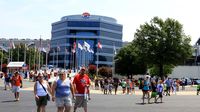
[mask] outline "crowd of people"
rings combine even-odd
[[[52,70],[50,74],[49,73],[48,75],[46,71],[38,71],[36,76],[35,74],[33,79],[34,83],[34,95],[37,108],[37,112],[45,112],[46,110],[46,105],[49,103],[47,102],[51,100],[56,103],[57,108],[57,112],[70,112],[72,109],[72,102],[74,102],[73,108],[74,107],[73,111],[76,112],[77,108],[83,107],[84,111],[85,112],[87,112],[87,101],[91,99],[90,97],[90,93],[89,88],[91,83],[85,67],[82,67],[78,73],[72,78],[69,75],[71,71],[69,69],[68,71],[64,70],[60,70],[56,73]],[[10,89],[13,91],[16,101],[19,101],[20,96],[19,92],[23,85],[23,81],[22,80],[23,78],[18,71],[15,71],[13,75],[8,79],[7,80],[8,75],[4,73],[3,79],[4,77],[5,90]]]
[[[35,82],[34,87],[34,95],[37,107],[37,112],[44,112],[48,101],[52,100],[56,104],[57,108],[57,112],[70,112],[72,109],[72,105],[74,101],[74,112],[78,109],[76,108],[83,107],[84,111],[87,112],[87,103],[90,99],[90,89],[91,81],[86,71],[86,67],[82,67],[78,73],[74,77],[70,77],[71,70],[65,71],[67,70],[60,70],[56,72],[52,69],[48,74],[47,70],[34,72],[29,74],[28,76],[30,80]],[[179,87],[182,86],[183,91],[185,89],[182,85],[186,85],[186,80],[184,83],[177,79],[167,78],[163,80],[156,78],[152,78],[147,74],[145,77],[137,79],[133,78],[132,79],[126,78],[118,78],[114,77],[114,78],[109,77],[101,78],[94,79],[94,85],[96,90],[100,89],[104,95],[113,95],[112,91],[116,96],[120,86],[122,90],[122,94],[135,94],[135,88],[138,87],[142,92],[142,103],[144,104],[146,98],[148,103],[152,103],[150,99],[154,99],[153,103],[158,103],[159,98],[161,103],[163,102],[163,96],[169,96],[172,94],[176,94],[176,91],[179,91]],[[19,71],[16,71],[11,75],[4,73],[3,77],[5,86],[5,90],[11,89],[14,94],[15,100],[19,102],[20,96],[20,90],[23,86],[23,78]],[[197,85],[197,96],[200,91],[200,85]]]

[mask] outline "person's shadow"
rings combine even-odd
[[[5,101],[1,101],[1,103],[5,103],[14,102],[18,102],[15,100],[7,100]]]

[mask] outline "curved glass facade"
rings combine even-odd
[[[88,17],[84,17],[81,15],[69,15],[71,16],[66,16],[62,17],[60,21],[53,23],[52,24],[52,35],[51,42],[50,59],[49,64],[51,64],[57,67],[74,69],[83,66],[87,66],[90,64],[94,64],[100,66],[110,66],[110,68],[113,64],[113,59],[115,51],[116,49],[116,51],[122,47],[122,25],[118,24],[116,20],[113,18],[102,16],[95,15],[91,15]],[[98,42],[100,42],[102,46],[102,49],[101,49],[97,47]]]

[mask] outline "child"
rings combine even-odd
[[[157,90],[156,82],[154,80],[152,83],[152,87],[151,98],[149,99],[154,98],[154,102],[156,103]]]
[[[159,98],[160,98],[162,104],[163,91],[164,87],[163,88],[162,80],[158,82],[160,83],[157,85],[157,91],[159,96],[158,97],[156,100],[156,103]]]

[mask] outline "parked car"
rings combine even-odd
[[[194,80],[194,83],[195,85],[199,85],[200,84],[200,80],[198,79],[199,80]]]
[[[192,80],[188,78],[184,78],[182,79],[181,79],[180,83],[181,87],[183,85],[187,86],[185,85],[192,85]],[[184,83],[187,82],[187,84]],[[186,82],[186,80],[187,80],[187,81]]]

